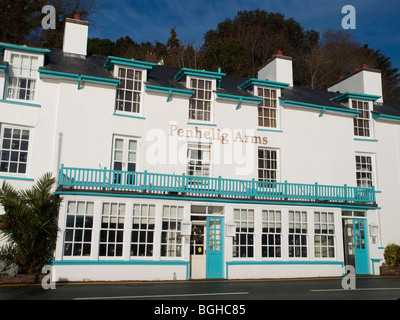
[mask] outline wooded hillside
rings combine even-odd
[[[220,67],[224,73],[234,76],[245,77],[254,77],[259,67],[279,50],[293,59],[295,85],[306,86],[317,89],[326,89],[329,84],[365,65],[382,71],[384,97],[385,101],[400,102],[400,75],[397,68],[393,67],[390,57],[385,56],[378,50],[372,49],[353,38],[350,32],[329,30],[321,34],[314,30],[306,30],[292,18],[286,19],[284,15],[261,10],[239,11],[236,17],[220,22],[215,30],[210,30],[204,34],[204,41],[201,47],[197,47],[192,43],[186,43],[180,40],[175,28],[171,29],[167,43],[155,42],[137,43],[127,35],[115,41],[95,38],[89,39],[88,46],[89,54],[108,56],[116,56],[154,62],[163,57],[165,65],[180,68],[182,67],[215,71]],[[57,30],[42,30],[41,25],[41,8],[46,4],[46,0],[0,0],[0,41],[18,44],[25,44],[40,47],[61,48],[65,17],[71,17],[78,12],[83,19],[90,19],[91,14],[102,9],[97,0],[54,0],[57,12]]]

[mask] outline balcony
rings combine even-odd
[[[246,180],[189,176],[185,175],[163,174],[144,172],[130,172],[105,169],[93,169],[69,168],[62,166],[58,177],[59,190],[64,192],[69,191],[112,193],[134,193],[145,194],[149,196],[162,195],[179,197],[208,198],[239,200],[306,202],[316,202],[341,203],[365,205],[375,205],[375,188],[367,188],[343,186],[335,186],[315,184],[302,184],[283,182],[265,182],[253,180]]]

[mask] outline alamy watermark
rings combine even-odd
[[[56,10],[54,6],[50,5],[47,5],[42,8],[42,13],[47,15],[42,19],[42,28],[45,30],[52,29],[56,29]]]
[[[344,267],[345,275],[343,279],[342,280],[342,288],[345,290],[356,290],[356,270],[354,266],[348,265]]]
[[[346,14],[346,15],[342,20],[342,28],[346,30],[351,29],[355,30],[356,28],[356,10],[354,6],[350,5],[347,5],[342,8],[342,14]]]
[[[46,274],[43,278],[41,284],[43,289],[46,290],[50,290],[48,289],[55,290],[56,288],[56,284],[57,283],[53,282],[54,268],[51,266],[44,266],[42,269],[42,274]]]

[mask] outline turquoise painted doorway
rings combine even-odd
[[[224,218],[220,217],[207,217],[207,251],[206,274],[206,279],[220,279],[224,278]]]
[[[367,221],[363,219],[353,219],[354,240],[355,256],[356,274],[370,274],[369,261],[368,246],[367,225]]]

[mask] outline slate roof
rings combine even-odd
[[[389,102],[385,102],[385,103],[378,105],[379,104],[374,104],[374,111],[377,113],[387,115],[400,117],[400,104]]]
[[[148,79],[147,83],[153,85],[171,88],[184,90],[188,90],[188,88],[184,86],[181,82],[174,80],[174,76],[179,72],[179,69],[171,67],[164,66],[160,66],[156,65],[148,74]]]
[[[339,95],[341,93],[325,91],[317,90],[305,87],[286,87],[282,92],[281,99],[286,100],[300,102],[312,104],[322,106],[338,108],[350,110],[349,108],[338,102],[330,100]]]
[[[41,68],[46,70],[90,76],[109,79],[113,79],[113,75],[111,71],[103,68],[108,57],[89,55],[86,59],[78,57],[64,55],[62,50],[52,50],[46,57],[46,62],[45,66]],[[349,110],[349,108],[339,102],[332,101],[333,98],[338,96],[341,93],[317,90],[305,87],[288,87],[283,89],[281,98],[284,100],[300,102],[317,105],[344,109]],[[177,89],[188,90],[181,82],[174,79],[175,75],[181,70],[173,67],[156,65],[148,74],[148,84]],[[240,89],[239,86],[249,79],[243,78],[226,76],[222,78],[221,87],[217,89],[217,93],[222,93],[236,96],[251,97],[255,97],[249,91]],[[400,116],[400,104],[386,102],[382,105],[374,104],[374,111],[381,114],[396,116]]]
[[[147,83],[153,85],[171,88],[187,90],[188,88],[181,83],[173,78],[177,75],[180,69],[171,67],[163,66],[155,66],[148,74],[148,79]],[[255,97],[247,91],[239,88],[239,85],[243,84],[247,79],[227,76],[222,78],[221,84],[221,88],[217,88],[217,93],[221,93],[238,96],[251,97]]]
[[[109,79],[113,79],[113,75],[112,72],[103,68],[107,57],[98,56],[94,55],[89,55],[86,59],[78,57],[64,55],[61,50],[52,50],[50,54],[46,55],[45,66],[39,69],[82,75]]]

